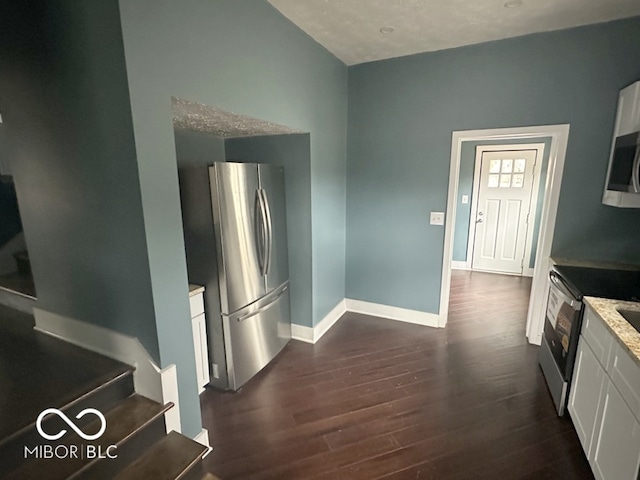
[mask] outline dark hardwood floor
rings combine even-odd
[[[531,279],[478,273],[453,272],[449,320],[446,329],[435,329],[348,313],[315,345],[292,341],[276,359],[237,394],[208,390],[201,397],[204,426],[209,430],[214,451],[205,459],[205,467],[225,480],[240,479],[544,479],[593,479],[569,418],[558,418],[537,363],[537,347],[526,344],[525,323]]]

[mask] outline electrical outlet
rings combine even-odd
[[[443,212],[430,212],[430,224],[433,225],[444,225],[444,221],[445,213]]]
[[[218,364],[212,364],[212,374],[214,378],[218,379],[220,378],[219,373],[219,368]]]
[[[461,201],[462,204],[468,204],[469,202],[469,196],[467,195],[463,195]]]

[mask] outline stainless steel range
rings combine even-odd
[[[560,416],[565,413],[584,309],[583,296],[591,296],[624,300],[640,300],[640,271],[615,270],[567,266],[554,266],[549,275],[549,290],[543,336],[539,357],[539,362],[555,405]]]

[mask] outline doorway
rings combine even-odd
[[[480,145],[476,147],[474,167],[471,209],[469,217],[466,261],[462,269],[525,276],[532,276],[534,259],[533,248],[537,243],[534,238],[538,232],[538,196],[541,192],[541,173],[543,165],[548,161],[548,155],[545,156],[545,143],[530,144],[498,145]],[[458,228],[462,227],[457,224],[455,235],[459,237]],[[550,145],[550,138],[546,143]]]
[[[547,136],[550,140],[549,156],[547,173],[540,173],[545,185],[540,217],[540,229],[536,246],[532,286],[525,329],[529,342],[540,345],[544,316],[544,305],[552,242],[554,233],[557,210],[569,132],[569,124],[464,131],[455,131],[452,135],[452,141],[445,235],[439,317],[439,326],[444,327],[447,321],[454,247],[454,233],[456,224],[460,181],[459,177],[461,166],[461,151],[465,142],[493,142],[505,144],[516,142],[535,142]]]

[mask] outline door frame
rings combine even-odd
[[[545,190],[534,272],[526,325],[526,335],[530,343],[540,345],[544,320],[544,304],[547,292],[547,275],[550,265],[550,256],[567,147],[570,125],[566,124],[459,131],[452,132],[452,139],[446,220],[439,314],[439,326],[444,327],[447,321],[450,290],[453,244],[461,158],[461,148],[464,141],[483,141],[498,140],[507,142],[516,139],[532,139],[551,136],[551,142],[547,173],[545,181]]]
[[[545,144],[543,143],[530,143],[528,144],[511,144],[489,145],[479,145],[476,150],[474,169],[468,237],[466,261],[466,270],[473,270],[472,265],[472,257],[474,249],[475,235],[475,219],[477,215],[477,204],[479,193],[482,154],[485,152],[526,150],[536,150],[536,165],[533,172],[535,184],[532,189],[532,194],[529,214],[533,221],[528,228],[527,233],[525,247],[525,255],[531,255],[535,218],[537,211],[537,202],[540,191],[540,183],[539,179],[542,168],[542,162]],[[521,276],[527,276],[532,277],[534,269],[529,267],[529,262],[522,270]]]

